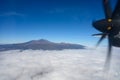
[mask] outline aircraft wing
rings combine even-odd
[[[117,4],[113,13],[112,18],[115,19],[120,19],[120,0],[118,0],[117,3]]]

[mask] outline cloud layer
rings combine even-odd
[[[119,49],[114,49],[111,65],[110,71],[108,73],[104,72],[103,68],[104,66],[104,62],[106,54],[105,55],[106,51],[105,49],[96,49],[98,50],[92,49],[83,49],[79,50],[71,50],[53,51],[34,50],[24,50],[26,51],[14,50],[10,51],[0,52],[0,80],[120,80],[120,62],[119,57],[120,59]]]

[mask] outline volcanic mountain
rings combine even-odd
[[[56,50],[71,49],[84,49],[85,47],[85,46],[77,44],[65,43],[56,43],[43,39],[39,39],[41,40],[34,40],[27,42],[23,43],[11,44],[6,44],[0,45],[0,51],[13,50],[18,50],[16,49],[23,50],[31,49],[34,50]]]

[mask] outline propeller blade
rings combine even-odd
[[[102,42],[105,37],[106,39],[107,34],[103,34],[97,44],[96,47],[99,46],[100,43]]]
[[[117,15],[120,14],[120,9],[119,11],[120,7],[120,0],[117,0],[117,3],[112,15],[112,18],[115,19],[120,19],[120,16]]]
[[[100,33],[98,34],[94,34],[91,36],[100,36],[104,35],[104,33]]]
[[[103,0],[103,3],[104,11],[106,19],[108,19],[112,17],[112,11],[109,0]]]
[[[105,70],[107,70],[108,71],[110,67],[111,56],[112,48],[112,44],[110,38],[110,36],[108,36],[108,51],[106,60],[105,65]]]

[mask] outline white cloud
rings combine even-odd
[[[106,51],[103,47],[101,50],[101,48],[99,49],[90,49],[72,50],[52,51],[34,50],[27,50],[23,51],[15,50],[10,51],[0,52],[0,80],[120,80],[120,62],[119,57],[120,59],[119,49],[114,49],[113,54],[110,72],[107,75],[103,70],[104,62],[106,54],[105,55]]]
[[[63,9],[59,8],[56,8],[52,9],[46,12],[52,14],[58,13],[62,13],[60,14],[65,13],[66,9],[66,8]]]
[[[22,17],[26,15],[20,13],[14,12],[5,12],[7,13],[0,14],[0,16],[21,16]]]

